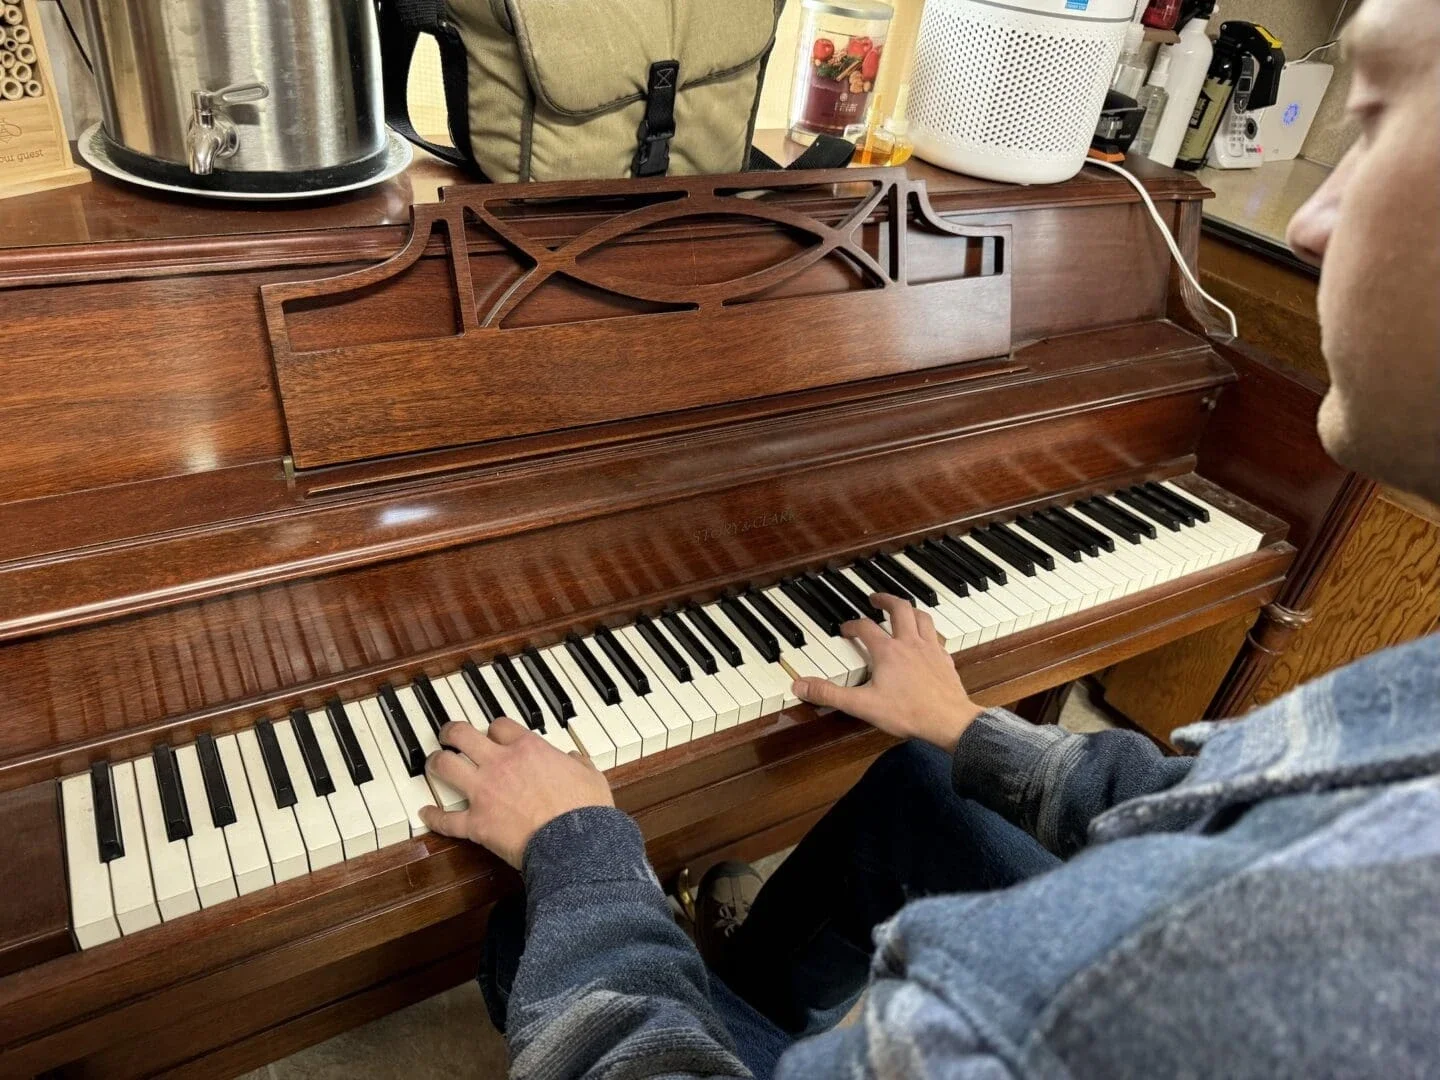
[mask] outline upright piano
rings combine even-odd
[[[0,261],[0,703],[0,1075],[223,1077],[245,1070],[471,977],[488,906],[520,881],[483,850],[425,833],[417,807],[459,798],[422,773],[439,724],[517,714],[542,738],[589,755],[642,827],[661,878],[794,843],[888,744],[873,728],[793,700],[793,674],[863,680],[867,658],[835,633],[881,587],[929,609],[970,691],[982,703],[1011,703],[1273,601],[1315,521],[1316,489],[1338,483],[1309,430],[1315,397],[1237,345],[1212,340],[1135,193],[1118,178],[1089,169],[1065,185],[1017,189],[914,166],[907,168],[427,190],[422,174],[358,199],[292,211],[180,205],[104,184],[10,201]],[[1190,177],[1136,163],[1146,187],[1193,260],[1204,189]]]

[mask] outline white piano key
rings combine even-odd
[[[869,673],[866,658],[855,645],[842,637],[832,637],[791,600],[778,585],[764,590],[765,594],[799,625],[806,638],[805,650],[813,662],[826,676],[828,680],[840,686],[859,685]]]
[[[368,719],[357,702],[347,702],[345,706],[355,737],[372,775],[371,780],[358,786],[374,828],[378,847],[383,848],[411,837],[412,827],[406,808],[397,792],[390,772],[382,758],[381,751],[373,736]]]
[[[244,729],[235,734],[254,803],[256,814],[269,856],[274,880],[278,883],[306,874],[309,868],[305,845],[292,808],[277,806],[254,730]]]
[[[220,759],[236,820],[222,830],[239,895],[244,895],[274,884],[274,873],[236,735],[226,735],[216,738],[217,753]]]
[[[569,732],[576,745],[599,771],[607,771],[617,764],[615,746],[606,733],[604,727],[592,711],[588,699],[572,682],[567,670],[555,654],[564,649],[562,645],[540,650],[542,656],[558,681],[568,694],[575,708],[575,716],[569,720]]]
[[[237,897],[238,890],[228,852],[224,832],[213,824],[202,772],[194,743],[175,749],[177,766],[192,827],[192,834],[187,841],[188,854],[200,905],[207,908]]]
[[[1147,583],[1144,587],[1161,584],[1179,575],[1181,568],[1173,560],[1165,558],[1150,546],[1142,535],[1139,543],[1133,543],[1117,532],[1106,523],[1086,516],[1085,520],[1091,527],[1112,538],[1118,551],[1123,548],[1134,564],[1145,569]]]
[[[432,678],[432,686],[446,713],[448,720],[457,722],[470,721],[470,714],[466,711],[464,699],[456,693],[448,677]],[[462,689],[466,689],[466,694],[477,712],[484,718],[478,707],[478,702],[474,702],[473,695],[462,685]]]
[[[666,749],[669,731],[644,698],[635,694],[598,642],[591,638],[585,642],[598,664],[616,686],[620,700],[620,708],[631,725],[641,739],[641,756],[648,756]]]
[[[663,686],[684,712],[692,727],[692,738],[700,738],[714,733],[718,713],[708,702],[696,684],[696,678],[704,674],[678,643],[673,640],[658,619],[651,623],[656,629],[686,661],[691,673],[691,681],[680,682],[641,634],[633,627],[626,628],[629,632],[627,639],[633,654],[640,654],[652,676],[652,682]]]
[[[1025,584],[1035,579],[1026,577],[988,549],[967,537],[951,537],[952,541],[977,557],[984,558],[1006,570],[1006,583],[1001,585],[992,581],[987,591],[973,591],[967,599],[984,611],[987,618],[999,620],[992,635],[988,637],[982,631],[982,642],[1017,632],[1069,611],[1067,598],[1047,588],[1044,597]],[[985,627],[988,623],[976,612],[968,612]],[[1080,598],[1077,592],[1073,598],[1077,610]]]
[[[1264,538],[1264,534],[1236,518],[1214,504],[1187,490],[1171,481],[1162,481],[1162,485],[1166,487],[1182,498],[1202,506],[1209,512],[1212,524],[1221,525],[1239,538],[1241,555],[1258,550]]]
[[[1110,540],[1115,550],[1107,555],[1113,565],[1120,569],[1131,583],[1128,593],[1138,591],[1151,587],[1159,582],[1164,568],[1137,544],[1132,544],[1101,523],[1075,511],[1075,516],[1081,520],[1090,528]]]
[[[902,550],[891,556],[902,566],[924,583],[935,589],[937,600],[935,605],[927,604],[917,596],[917,609],[929,615],[946,651],[952,654],[961,649],[967,633],[950,618],[952,606],[946,602],[948,590],[939,582],[927,573]],[[847,570],[846,574],[864,589],[863,579]],[[971,634],[978,642],[978,627]]]
[[[326,798],[317,794],[305,764],[290,720],[286,719],[273,724],[280,751],[296,795],[293,811],[304,843],[311,872],[342,861],[345,857],[343,843]]]
[[[960,596],[914,561],[902,553],[895,557],[923,582],[935,590],[940,602],[939,606],[954,630],[954,636],[945,635],[946,651],[952,654],[979,645],[981,638],[981,626],[959,607]]]
[[[355,784],[346,765],[325,710],[314,710],[308,716],[318,746],[336,790],[325,797],[343,848],[343,856],[347,860],[377,849],[379,845],[376,829],[360,790]]]
[[[111,766],[111,776],[117,804],[117,813],[125,854],[109,862],[111,892],[117,920],[123,934],[129,935],[158,924],[161,917],[153,887],[143,824],[133,766],[127,762]]]
[[[605,703],[563,644],[552,648],[548,654],[554,668],[558,668],[566,677],[570,686],[585,704],[613,748],[615,765],[625,764],[641,757],[642,740],[619,705],[610,705]],[[595,755],[582,733],[582,740],[595,761]],[[600,753],[603,758],[604,750],[602,743]]]
[[[458,703],[465,719],[481,733],[488,732],[489,721],[479,703],[460,672],[455,672],[445,677],[442,681],[448,685],[454,698]]]
[[[395,687],[395,692],[413,732],[426,757],[440,749],[440,744],[423,711],[411,686]],[[429,774],[427,770],[424,775],[433,791],[435,804],[448,811],[465,809],[469,805],[465,796],[447,782]]]
[[[1016,531],[1031,544],[1052,558],[1055,564],[1054,571],[1043,571],[1037,564],[1037,578],[1043,573],[1050,574],[1044,580],[1058,586],[1059,581],[1069,582],[1086,594],[1088,601],[1084,606],[1091,606],[1107,602],[1117,595],[1117,584],[1088,565],[1084,557],[1078,562],[1073,562],[1064,553],[1047,542],[1016,526]]]
[[[847,685],[851,673],[845,663],[826,644],[827,635],[776,586],[763,590],[766,596],[782,610],[801,631],[804,637],[804,644],[798,648],[825,680],[841,686]]]
[[[718,603],[705,605],[705,610],[722,630],[736,645],[742,655],[742,663],[738,669],[749,683],[762,695],[762,715],[770,715],[799,702],[792,690],[793,680],[777,662],[773,664],[763,658],[755,649],[743,632],[729,617]]]
[[[394,791],[405,813],[411,836],[418,836],[429,832],[418,812],[422,807],[435,804],[434,795],[424,775],[411,776],[400,753],[395,744],[376,697],[368,697],[359,701],[358,706],[368,728],[380,762],[389,776]],[[355,703],[347,703],[347,713],[353,720]],[[368,747],[362,747],[373,764],[368,753]]]
[[[72,928],[78,947],[82,950],[119,938],[121,932],[115,914],[107,865],[100,861],[95,825],[95,811],[90,777],[87,773],[65,778],[60,785],[64,830],[64,841]]]
[[[189,853],[184,838],[172,842],[168,837],[153,760],[148,756],[135,759],[132,764],[149,859],[152,885],[162,920],[167,921],[198,911],[200,906],[190,865]]]
[[[644,698],[667,729],[667,748],[677,746],[689,741],[693,733],[693,724],[687,712],[683,709],[656,670],[657,666],[663,669],[663,664],[651,655],[648,647],[633,626],[624,626],[616,631],[617,636],[631,656],[647,675],[651,692]],[[674,683],[667,670],[664,674]]]

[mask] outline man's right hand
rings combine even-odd
[[[844,637],[860,642],[871,656],[869,681],[860,687],[840,687],[819,678],[797,679],[793,688],[796,696],[815,705],[837,708],[899,738],[918,738],[952,753],[961,735],[983,710],[971,701],[960,680],[952,660],[941,645],[929,615],[905,601],[887,594],[871,595],[871,603],[888,613],[891,632],[869,619],[849,621],[840,627]]]

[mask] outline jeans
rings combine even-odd
[[[757,1077],[766,1077],[791,1041],[829,1029],[848,1013],[866,986],[872,950],[872,930],[912,899],[930,895],[1002,889],[1058,865],[1059,859],[997,814],[955,794],[950,780],[951,756],[927,744],[912,742],[889,749],[813,828],[765,884],[743,925],[737,930],[712,987],[712,1002],[736,1042],[740,1057]],[[523,947],[524,897],[497,904],[487,937],[480,979],[493,1020],[504,1030],[504,1003]]]

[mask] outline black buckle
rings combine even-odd
[[[678,60],[652,62],[649,72],[646,94],[646,110],[637,132],[638,146],[632,165],[632,174],[637,177],[663,175],[668,171],[669,157],[669,143],[675,134],[674,103],[678,85]]]

